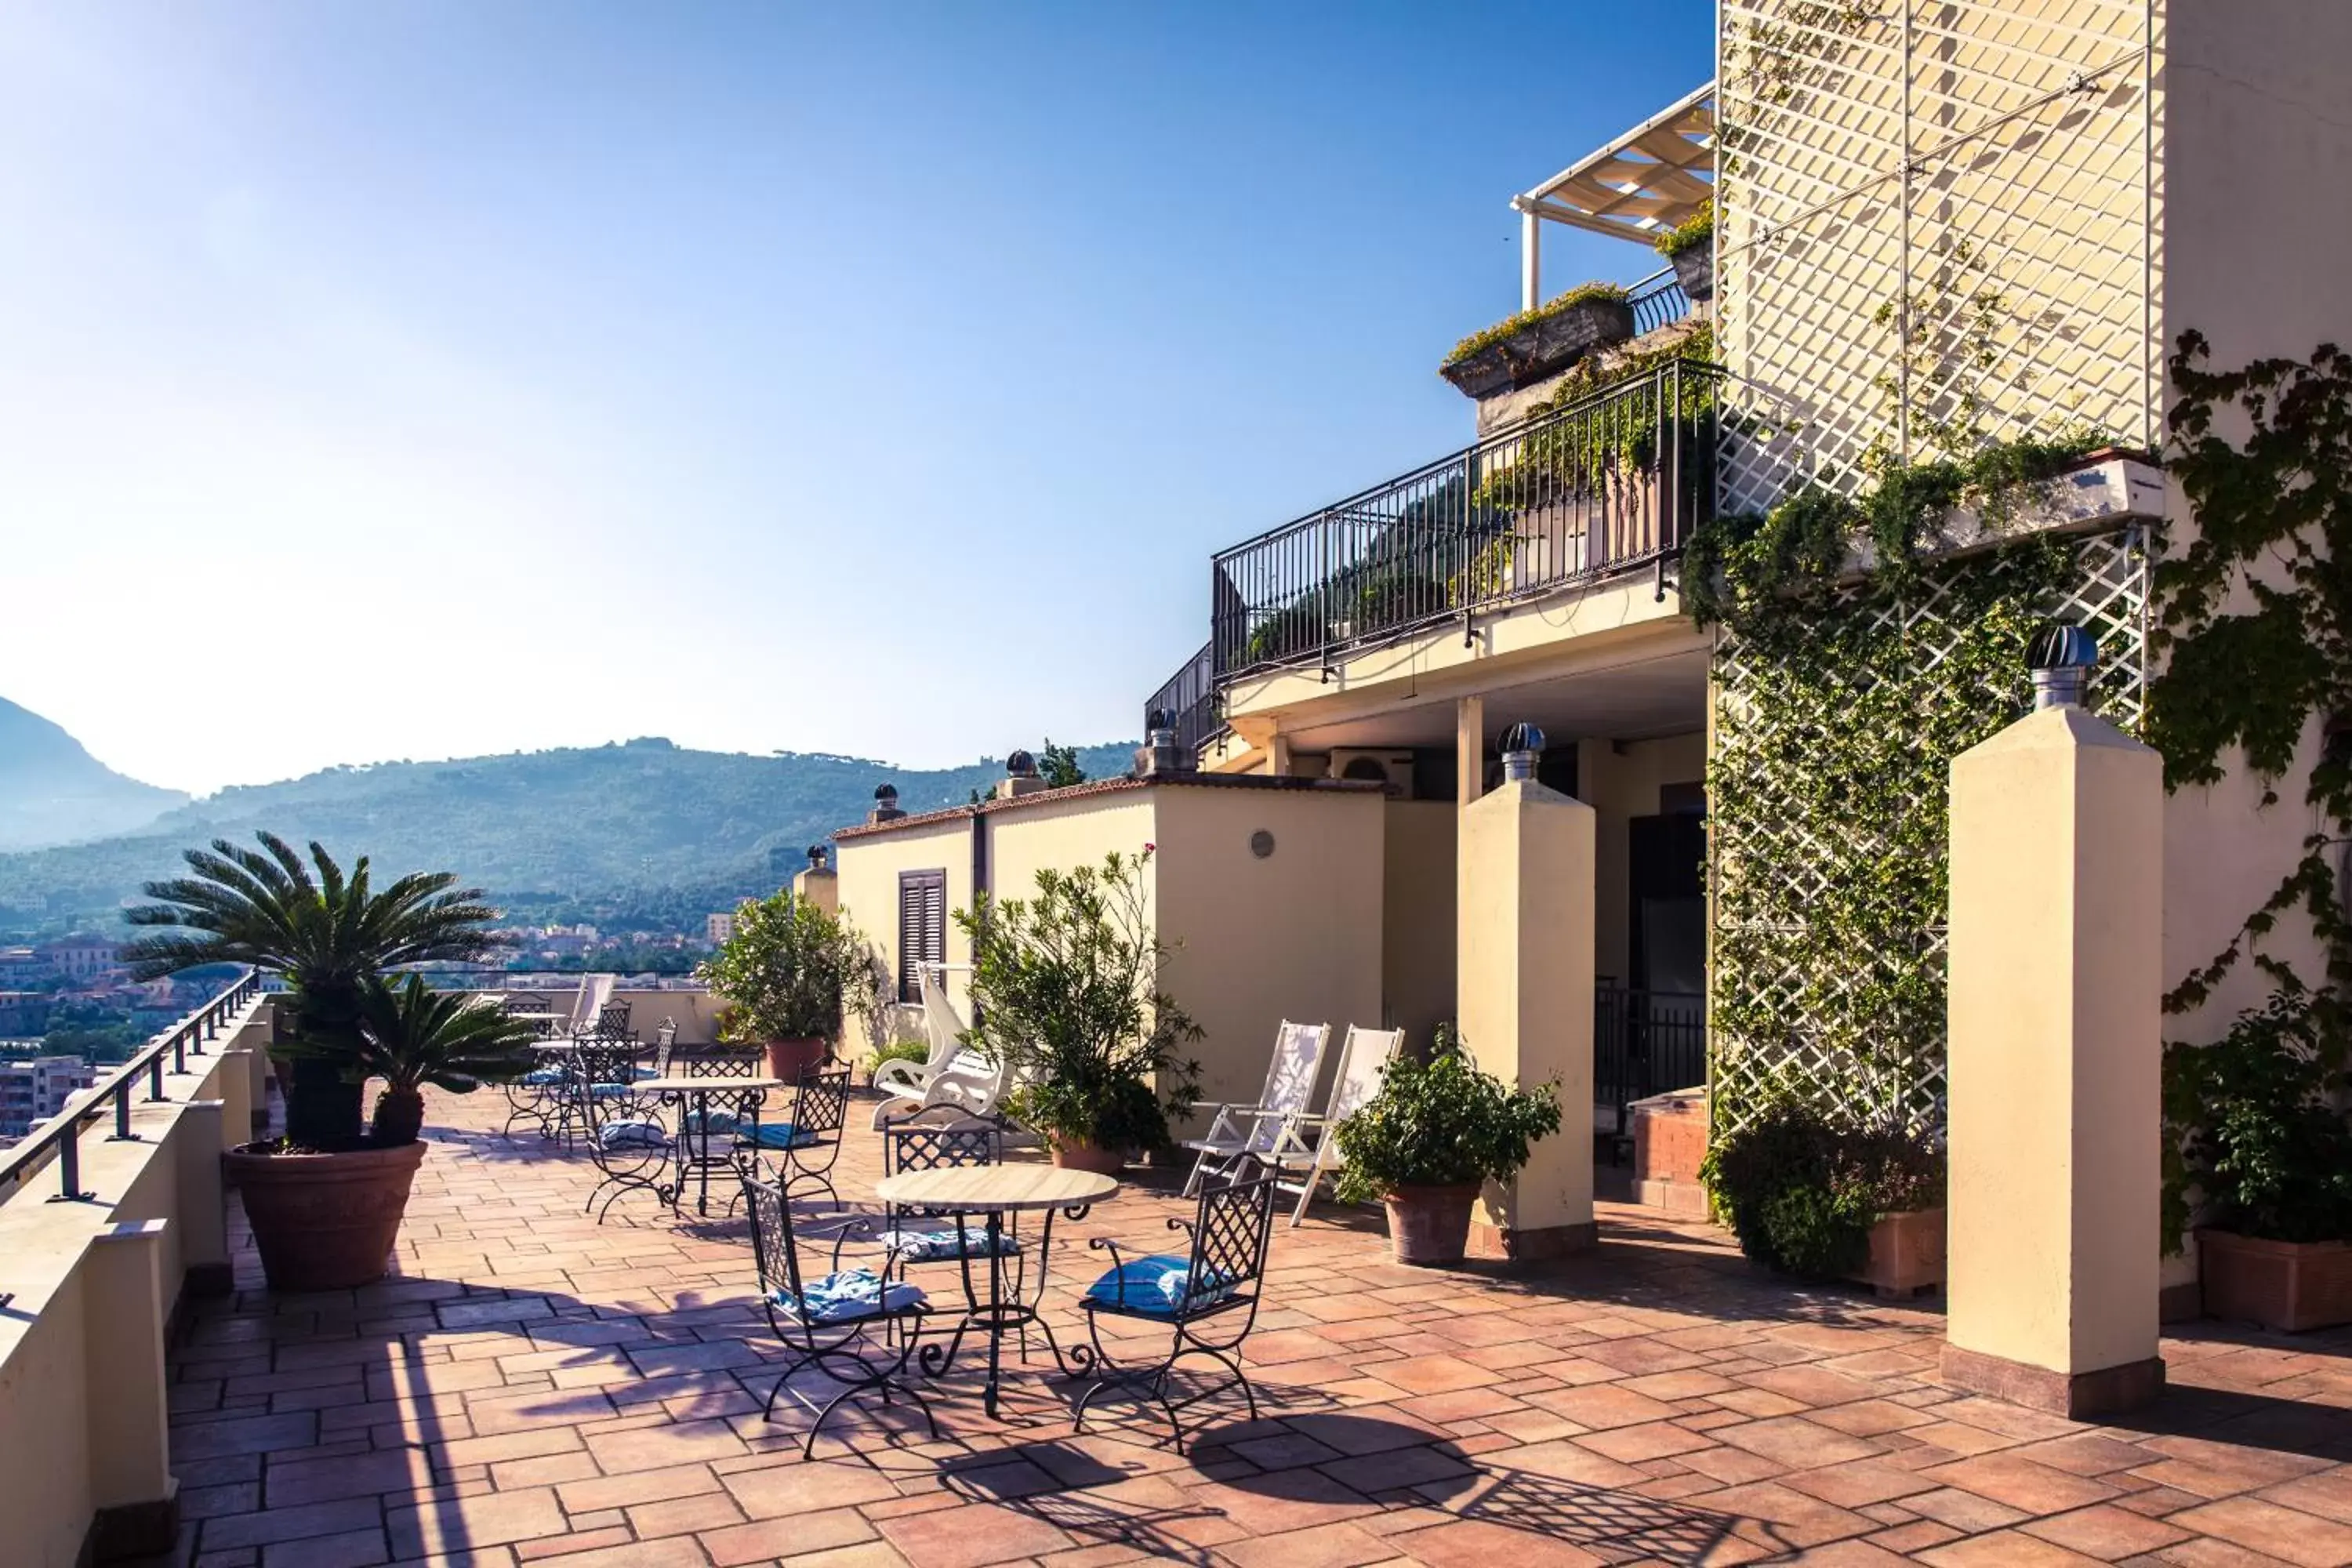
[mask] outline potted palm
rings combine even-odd
[[[721,1037],[730,1043],[755,1045],[765,1049],[769,1076],[789,1083],[827,1059],[848,1012],[870,1006],[870,961],[866,943],[838,918],[806,900],[782,889],[764,900],[746,902],[736,910],[733,934],[695,971],[730,1007],[722,1016]]]
[[[275,1289],[296,1290],[347,1288],[380,1278],[401,1224],[412,1176],[422,1157],[423,1086],[468,1094],[484,1083],[515,1081],[533,1067],[537,1026],[481,998],[432,991],[413,973],[398,986],[373,974],[362,982],[357,1049],[299,1040],[290,1047],[296,1063],[314,1058],[333,1060],[347,1074],[383,1080],[363,1152],[310,1156],[276,1151],[241,1150],[226,1156],[236,1174],[267,1275]],[[373,1152],[382,1169],[404,1173],[398,1183],[374,1179],[365,1159]]]
[[[1378,1093],[1339,1126],[1335,1135],[1345,1163],[1336,1187],[1341,1202],[1381,1201],[1386,1207],[1393,1258],[1400,1264],[1428,1267],[1458,1263],[1465,1254],[1475,1204],[1486,1182],[1507,1182],[1527,1164],[1534,1142],[1559,1131],[1562,1115],[1550,1087],[1513,1090],[1467,1059],[1451,1026],[1441,1026],[1426,1063],[1405,1058],[1390,1063]]]
[[[1115,1173],[1135,1154],[1171,1148],[1170,1120],[1190,1115],[1199,1097],[1200,1066],[1181,1054],[1202,1031],[1157,983],[1161,962],[1176,949],[1158,940],[1142,877],[1152,852],[1149,845],[1139,857],[1110,853],[1099,866],[1040,869],[1030,899],[980,899],[976,908],[955,915],[972,944],[974,1022],[966,1041],[1006,1068],[1018,1086],[1005,1101],[1012,1115],[1045,1139],[1055,1164]]]
[[[450,873],[412,873],[377,889],[364,857],[347,873],[319,843],[310,844],[309,863],[277,835],[262,832],[259,851],[222,840],[183,856],[193,875],[144,885],[152,903],[129,910],[127,920],[152,931],[126,944],[121,957],[136,979],[155,979],[200,964],[235,963],[277,973],[287,982],[270,1052],[289,1064],[286,1137],[225,1153],[230,1181],[243,1188],[270,1283],[280,1289],[344,1288],[380,1279],[425,1144],[362,1129],[362,1098],[371,1059],[364,1022],[369,983],[397,964],[480,959],[499,945],[488,924],[496,914]]]

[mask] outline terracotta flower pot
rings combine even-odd
[[[1877,1296],[1887,1299],[1907,1298],[1925,1289],[1941,1285],[1946,1278],[1947,1210],[1941,1208],[1885,1214],[1870,1228],[1868,1259],[1856,1281],[1872,1286]]]
[[[2208,1316],[2228,1320],[2251,1320],[2275,1331],[2295,1332],[2352,1322],[2352,1244],[2341,1241],[2298,1243],[2261,1239],[2217,1229],[2199,1229],[2199,1269],[2203,1307]]]
[[[283,1292],[345,1289],[373,1283],[386,1273],[414,1178],[428,1145],[416,1142],[387,1148],[364,1148],[332,1153],[273,1153],[256,1144],[224,1152],[225,1177],[240,1190],[270,1288]]]
[[[1465,1253],[1473,1209],[1481,1189],[1477,1183],[1453,1185],[1403,1187],[1384,1194],[1393,1258],[1400,1264],[1421,1267],[1444,1266],[1462,1262]]]
[[[1116,1176],[1123,1171],[1128,1162],[1123,1151],[1107,1148],[1084,1140],[1070,1140],[1055,1135],[1049,1140],[1051,1163],[1056,1167],[1075,1169],[1094,1173]]]
[[[787,1084],[797,1083],[804,1073],[825,1063],[829,1056],[828,1043],[821,1038],[802,1037],[767,1041],[764,1047],[768,1075]]]

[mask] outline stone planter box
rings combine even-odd
[[[1709,301],[1713,294],[1714,259],[1712,241],[1673,255],[1667,258],[1685,294],[1695,303]]]
[[[1870,1285],[1880,1299],[1906,1299],[1945,1283],[1947,1268],[1947,1210],[1939,1208],[1885,1215],[1870,1230],[1868,1261],[1855,1282]]]
[[[1631,303],[1623,300],[1591,299],[1518,329],[1507,337],[1440,367],[1440,374],[1468,397],[1483,398],[1543,379],[1595,352],[1626,341],[1633,337],[1633,315]]]
[[[2352,1322],[2352,1244],[2342,1242],[2297,1243],[2263,1240],[2210,1228],[2198,1230],[2200,1273],[2204,1310],[2209,1317],[2231,1320],[2250,1320],[2277,1331],[2296,1332]]]

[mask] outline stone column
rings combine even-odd
[[[1947,1382],[2078,1419],[2126,1409],[2155,1398],[2164,1377],[2158,1353],[2163,794],[2159,756],[2077,706],[2043,707],[1951,763],[1948,1039],[1950,1169]]]
[[[168,1134],[175,1164],[181,1260],[185,1275],[184,1288],[194,1296],[222,1296],[233,1290],[233,1269],[228,1247],[221,1158],[228,1120],[226,1100],[197,1100],[184,1104]],[[224,1064],[224,1077],[243,1073],[242,1062]]]
[[[58,1412],[62,1419],[78,1415],[86,1423],[91,1497],[96,1511],[90,1536],[90,1557],[99,1562],[169,1552],[177,1531],[176,1481],[169,1470],[167,1394],[161,1259],[165,1220],[116,1224],[93,1238],[80,1269],[84,1308],[86,1406],[81,1412]]]
[[[1531,750],[1506,751],[1506,782],[1463,810],[1460,837],[1457,1016],[1465,1047],[1480,1066],[1516,1088],[1554,1083],[1563,1115],[1560,1133],[1536,1144],[1530,1163],[1507,1189],[1489,1185],[1474,1225],[1473,1253],[1519,1259],[1555,1256],[1593,1245],[1591,1113],[1593,1075],[1595,815],[1589,805],[1537,783],[1531,773],[1541,734],[1535,732]]]

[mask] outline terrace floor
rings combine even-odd
[[[1074,1437],[1063,1385],[1030,1378],[1012,1407],[1026,1426],[986,1420],[961,1372],[947,1381],[936,1443],[904,1411],[829,1426],[813,1463],[800,1457],[801,1412],[758,1413],[780,1352],[754,1303],[753,1269],[740,1224],[681,1224],[634,1199],[600,1226],[580,1215],[594,1170],[530,1136],[500,1137],[489,1093],[436,1100],[394,1279],[356,1292],[271,1298],[244,1243],[235,1296],[197,1303],[173,1358],[174,1450],[184,1523],[175,1562],[215,1568],[357,1568],[384,1562],[613,1568],[773,1563],[961,1568],[1014,1562],[1078,1568],[1139,1559],[1304,1568],[1393,1562],[1519,1568],[1559,1563],[2344,1563],[2352,1554],[2352,1335],[2272,1337],[2202,1325],[2164,1345],[2174,1387],[2154,1411],[2124,1426],[2087,1426],[1957,1394],[1937,1382],[1937,1312],[1780,1282],[1747,1266],[1720,1233],[1608,1205],[1598,1252],[1525,1278],[1391,1266],[1377,1216],[1322,1206],[1302,1229],[1276,1228],[1268,1306],[1248,1347],[1265,1419],[1227,1422],[1183,1456],[1143,1421]],[[1141,1183],[1056,1235],[1055,1294],[1066,1300],[1096,1272],[1084,1237],[1108,1233],[1164,1247],[1176,1200]],[[857,1107],[839,1183],[846,1199],[870,1194],[879,1148]]]

